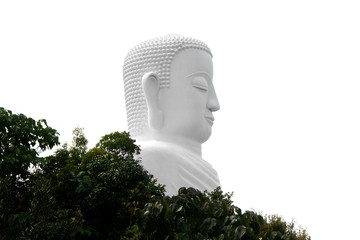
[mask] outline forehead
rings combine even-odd
[[[171,76],[188,76],[195,73],[199,72],[203,72],[208,74],[212,79],[213,73],[213,65],[212,58],[209,53],[201,50],[195,49],[186,49],[179,52],[175,55],[173,60],[171,64]]]

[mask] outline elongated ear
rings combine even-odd
[[[153,73],[154,72],[150,72],[145,74],[144,74],[142,78],[142,85],[146,100],[148,109],[148,120],[149,126],[150,128],[158,130],[162,128],[163,124],[163,114],[161,108],[160,110],[159,98],[160,82],[158,77],[157,74]]]

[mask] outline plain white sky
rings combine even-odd
[[[353,239],[358,235],[360,208],[359,184],[360,136],[360,3],[356,1],[287,1],[188,1],[74,1],[0,1],[0,106],[36,119],[45,118],[51,126],[60,132],[62,142],[71,142],[71,131],[77,126],[83,127],[92,147],[104,133],[127,130],[122,78],[123,59],[130,48],[142,41],[169,33],[175,33],[200,39],[209,45],[214,55],[214,82],[221,105],[220,111],[214,114],[216,119],[211,139],[203,146],[203,155],[218,171],[223,189],[228,192],[234,191],[235,204],[244,210],[253,208],[268,214],[277,213],[307,228],[313,239]]]

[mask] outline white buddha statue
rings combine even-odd
[[[124,63],[124,84],[128,123],[130,133],[142,150],[141,157],[143,166],[158,179],[159,183],[164,184],[168,195],[175,195],[180,187],[192,187],[202,191],[206,190],[211,191],[220,185],[217,173],[209,163],[202,159],[201,145],[210,137],[214,120],[213,112],[220,108],[213,84],[213,71],[212,54],[209,48],[201,41],[177,35],[168,35],[141,43],[132,49],[128,54]]]

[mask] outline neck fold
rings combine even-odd
[[[174,136],[162,134],[157,133],[157,134],[151,133],[153,134],[142,134],[138,136],[135,137],[136,140],[140,142],[145,141],[157,141],[171,144],[185,149],[199,156],[200,157],[202,157],[202,152],[201,143],[195,141],[191,139],[183,138],[185,137]]]

